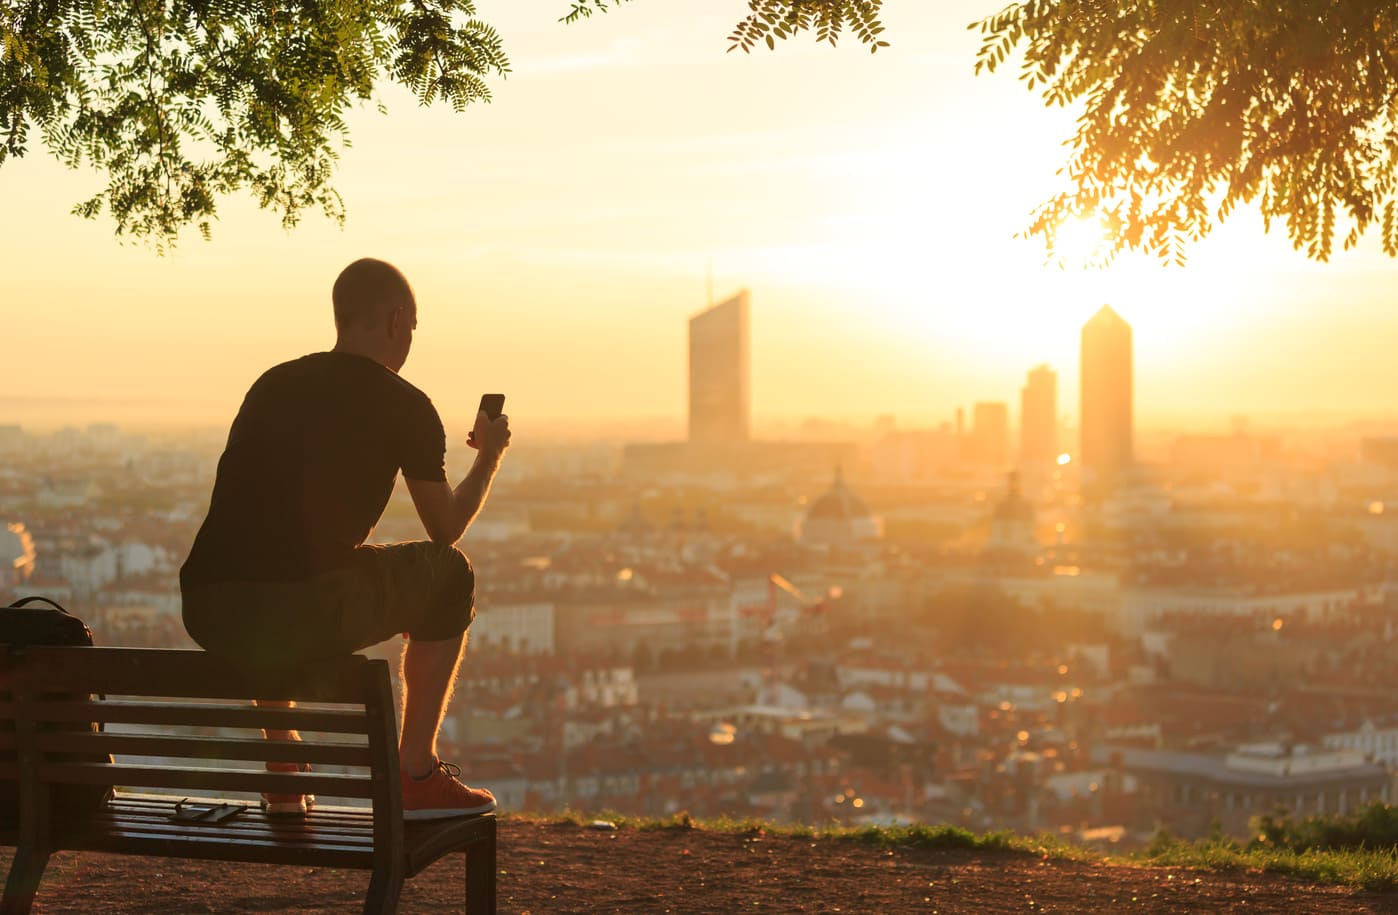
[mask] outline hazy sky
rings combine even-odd
[[[1394,265],[1371,242],[1325,266],[1308,263],[1247,214],[1193,253],[1190,268],[1172,271],[1130,261],[1102,274],[1045,267],[1038,243],[1013,239],[1054,182],[1072,115],[1046,108],[1009,73],[972,77],[976,37],[965,24],[998,8],[997,2],[889,0],[884,17],[893,46],[872,57],[853,41],[835,50],[803,38],[751,56],[725,53],[725,37],[747,6],[737,0],[643,0],[566,28],[555,21],[567,3],[480,1],[478,10],[504,34],[514,73],[494,82],[495,102],[456,114],[386,88],[387,117],[367,106],[351,118],[352,137],[337,182],[350,210],[345,230],[313,214],[291,234],[245,199],[223,200],[212,244],[189,232],[173,256],[116,243],[109,220],[82,221],[67,212],[97,184],[94,174],[67,171],[39,148],[0,167],[0,340],[10,365],[0,389],[0,422],[19,417],[16,398],[45,398],[55,422],[104,418],[78,401],[109,399],[112,419],[140,414],[226,423],[253,378],[273,363],[332,345],[329,287],[342,265],[364,254],[395,261],[416,286],[421,328],[404,376],[429,392],[446,417],[470,413],[481,390],[506,391],[514,422],[684,415],[686,317],[704,306],[709,261],[719,298],[744,285],[753,291],[753,409],[757,417],[897,415],[904,424],[932,421],[976,400],[1017,400],[1026,369],[1045,361],[1060,371],[1061,411],[1076,414],[1078,325],[1107,301],[1136,327],[1138,414],[1146,426],[1155,418],[1327,410],[1391,414],[1398,377]]]

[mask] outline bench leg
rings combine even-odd
[[[390,868],[374,868],[364,906],[365,915],[392,915],[397,911],[398,903],[405,877],[402,866]]]
[[[496,839],[493,827],[489,836],[468,846],[466,850],[465,883],[465,912],[469,915],[495,915],[497,908],[496,879]]]
[[[29,912],[50,856],[50,851],[21,845],[16,850],[0,904],[0,912],[4,915],[22,915]]]

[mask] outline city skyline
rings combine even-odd
[[[1143,424],[1135,409],[1135,344],[1130,325],[1107,303],[1082,326],[1078,338],[1078,415],[1060,413],[1057,405],[1059,373],[1046,362],[1029,369],[1019,390],[1018,439],[1011,436],[1012,413],[1006,401],[973,400],[969,428],[960,396],[954,409],[957,435],[966,437],[967,454],[985,463],[1008,468],[1012,448],[1017,461],[1029,466],[1057,459],[1065,449],[1071,458],[1088,449],[1087,464],[1111,465],[1110,476],[1131,463],[1134,430],[1215,432],[1224,427],[1234,429],[1246,414],[1219,406],[1212,412],[1147,417]],[[580,430],[609,435],[618,430],[642,440],[669,437],[676,420],[684,425],[689,442],[714,443],[789,436],[793,426],[828,425],[855,427],[872,421],[874,428],[932,428],[946,425],[949,413],[925,405],[900,417],[879,404],[866,406],[872,412],[856,415],[774,417],[773,413],[754,410],[752,394],[751,292],[745,287],[720,303],[712,304],[687,318],[687,409],[683,417],[589,417],[555,425],[557,417],[545,417],[535,426],[546,437],[575,437]],[[0,425],[43,430],[65,427],[125,425],[142,429],[151,426],[109,407],[120,402],[56,398],[0,398]],[[218,428],[223,418],[212,414],[192,423],[186,415],[164,424],[176,428]],[[1264,422],[1315,423],[1317,416],[1263,412]],[[469,425],[474,417],[443,410],[448,426]],[[1368,419],[1381,425],[1398,421],[1392,412],[1370,415]],[[1353,423],[1361,416],[1336,414],[1319,422]],[[1060,428],[1077,433],[1071,447],[1058,441]],[[1095,383],[1083,382],[1094,372]]]
[[[110,224],[69,216],[69,205],[91,194],[94,173],[68,170],[39,151],[0,167],[0,189],[16,218],[0,226],[8,284],[0,310],[8,347],[29,362],[65,370],[14,373],[4,386],[6,397],[113,400],[119,421],[149,418],[224,424],[265,367],[332,345],[328,290],[340,268],[362,254],[386,258],[406,271],[422,304],[421,335],[403,374],[449,413],[465,415],[487,389],[507,392],[515,417],[682,417],[685,412],[683,319],[702,301],[708,263],[720,288],[748,287],[762,306],[752,326],[754,416],[942,415],[971,400],[1015,402],[1026,365],[1055,364],[1065,391],[1076,386],[1076,327],[1110,302],[1139,332],[1137,405],[1142,416],[1318,411],[1393,415],[1386,391],[1398,385],[1384,342],[1398,333],[1388,260],[1369,241],[1317,265],[1246,210],[1191,250],[1184,269],[1129,257],[1101,272],[1046,264],[1037,244],[1014,238],[1053,184],[1072,116],[1044,106],[1012,78],[973,76],[976,37],[963,26],[989,10],[976,3],[892,6],[885,13],[893,45],[872,56],[851,44],[832,49],[797,42],[749,56],[725,54],[726,11],[691,0],[633,5],[567,28],[523,4],[495,11],[515,67],[490,104],[463,112],[419,108],[408,94],[385,89],[386,118],[369,106],[347,113],[356,144],[343,152],[338,183],[350,212],[345,229],[310,215],[290,234],[247,199],[227,200],[208,244],[191,235],[167,258],[113,239]]]

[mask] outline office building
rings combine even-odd
[[[1081,337],[1081,364],[1080,459],[1084,474],[1090,481],[1110,483],[1133,464],[1133,367],[1131,327],[1110,306],[1105,306],[1083,326]]]
[[[1058,457],[1057,433],[1057,375],[1045,364],[1031,370],[1021,391],[1021,411],[1020,454],[1021,464],[1026,467],[1043,466],[1053,464]]]
[[[750,436],[749,292],[743,290],[727,300],[692,317],[689,322],[689,440],[690,444],[719,445],[746,442]]]
[[[1009,454],[1009,422],[1008,405],[1002,402],[982,402],[974,404],[972,415],[971,450],[973,461],[978,464],[992,467],[998,470],[1005,468]]]

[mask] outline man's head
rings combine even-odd
[[[335,282],[332,293],[337,339],[336,350],[353,352],[373,358],[395,372],[399,371],[407,358],[416,324],[416,302],[410,286],[400,270],[385,262],[370,258],[363,258],[353,262],[343,270]]]

